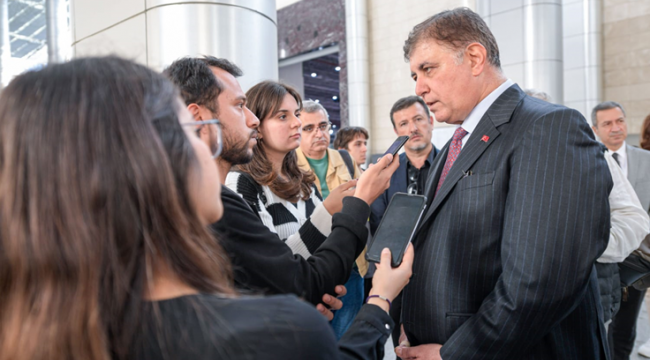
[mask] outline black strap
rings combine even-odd
[[[339,154],[340,153],[343,160],[347,167],[350,174],[351,179],[355,179],[354,178],[355,171],[353,161],[348,151],[343,149],[338,150]]]

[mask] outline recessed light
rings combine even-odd
[[[338,96],[334,95],[336,96],[332,96],[332,100],[336,100],[334,101],[338,100]]]
[[[340,66],[336,66],[335,68],[335,72],[336,70],[337,72],[341,70],[341,67]]]
[[[312,74],[311,72],[311,77],[315,78],[316,76],[317,78],[317,73],[313,72]]]
[[[319,99],[314,100],[315,103],[319,103],[320,102]]]
[[[329,134],[333,134],[333,130],[331,128],[329,131]]]

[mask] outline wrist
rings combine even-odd
[[[366,303],[371,304],[378,306],[388,313],[392,304],[391,305],[391,300],[383,296],[379,295],[374,295],[370,294],[366,300]]]

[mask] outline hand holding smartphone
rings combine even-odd
[[[384,248],[389,248],[392,256],[392,260],[391,264],[394,268],[400,265],[406,248],[414,234],[422,214],[426,206],[426,197],[421,195],[411,195],[404,193],[396,193],[392,198],[379,225],[366,254],[366,259],[372,262],[379,263],[381,259],[381,253]]]
[[[395,157],[399,151],[408,140],[410,136],[399,136],[393,143],[384,154],[385,155],[390,153],[391,154]]]

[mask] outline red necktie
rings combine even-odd
[[[462,147],[462,139],[469,133],[461,127],[458,127],[454,133],[453,138],[451,143],[443,170],[438,183],[435,195],[437,194],[443,183],[448,173],[452,167],[460,152]]]

